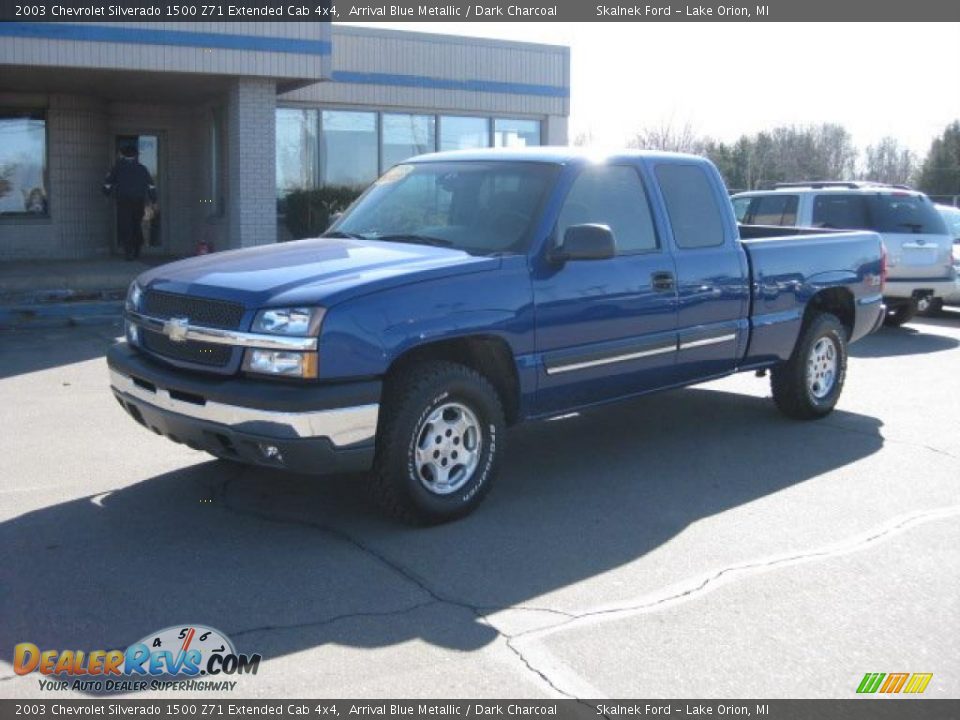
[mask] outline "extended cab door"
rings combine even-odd
[[[749,278],[746,255],[740,247],[730,205],[721,180],[711,166],[701,163],[671,160],[655,163],[654,171],[670,225],[677,275],[678,297],[678,334],[677,377],[681,383],[727,373],[734,369],[745,348],[748,334]]]
[[[648,193],[638,169],[631,164],[609,164],[584,166],[573,180],[557,216],[553,244],[559,243],[568,227],[588,223],[606,225],[611,229],[618,247],[615,258],[553,262],[545,257],[536,261],[533,286],[537,320],[538,376],[537,404],[539,413],[551,413],[667,385],[676,353],[676,296],[674,261],[656,229]]]

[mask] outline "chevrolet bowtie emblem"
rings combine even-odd
[[[165,321],[163,327],[163,333],[173,342],[182,342],[186,341],[189,324],[189,318],[181,317],[183,318],[171,318]]]

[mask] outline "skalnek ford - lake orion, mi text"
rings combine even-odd
[[[748,18],[770,16],[770,9],[768,5],[743,6],[727,5],[625,5],[615,5],[597,4],[595,8],[597,17],[635,17],[690,17],[711,18],[734,17]]]

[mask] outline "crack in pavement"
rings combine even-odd
[[[937,447],[913,441],[879,435],[883,442],[913,447],[924,450],[956,460],[960,460],[960,458],[952,453]],[[877,431],[868,431],[857,428],[821,420],[812,426],[818,428],[830,428],[870,437],[877,437]]]
[[[227,495],[229,485],[241,478],[245,469],[240,467],[240,475],[224,480],[219,492],[223,507],[229,512],[271,523],[303,526],[329,535],[346,543],[378,561],[404,580],[414,585],[431,599],[400,610],[371,613],[347,614],[312,623],[304,623],[304,627],[328,624],[360,616],[389,617],[433,604],[445,604],[466,610],[497,634],[528,671],[557,694],[577,701],[595,711],[593,706],[574,693],[564,689],[547,671],[536,665],[518,645],[521,641],[545,636],[602,618],[611,619],[655,612],[669,606],[707,593],[720,586],[725,578],[748,577],[773,569],[856,552],[911,527],[960,514],[960,505],[911,514],[876,530],[819,549],[756,561],[740,563],[722,568],[700,579],[691,586],[658,598],[635,604],[577,612],[530,606],[501,606],[477,605],[449,596],[434,588],[417,573],[341,529],[324,524],[301,519],[276,517],[260,511],[239,508],[230,504]],[[553,625],[511,633],[498,628],[489,616],[494,613],[515,610],[548,613],[561,616],[565,620]],[[262,630],[285,629],[283,625],[240,630],[237,635]]]
[[[430,586],[426,581],[411,570],[346,532],[332,526],[300,519],[274,517],[262,512],[238,508],[230,504],[227,494],[229,486],[243,475],[245,468],[240,468],[240,475],[227,479],[222,483],[218,494],[222,502],[220,506],[232,513],[278,524],[299,525],[325,533],[350,545],[375,559],[406,581],[412,584],[432,599],[419,605],[445,604],[468,611],[505,641],[505,645],[528,669],[557,694],[580,702],[592,710],[593,706],[583,703],[581,699],[561,689],[544,673],[532,666],[522,652],[510,643],[514,636],[505,632],[488,621],[488,610],[524,610],[557,614],[572,619],[569,613],[557,610],[524,606],[496,607],[480,606],[447,596]],[[330,618],[329,622],[350,618],[352,613],[336,618]],[[395,611],[382,613],[386,616],[399,613]],[[319,625],[329,621],[319,621]]]
[[[535,635],[544,636],[594,618],[621,616],[626,617],[656,611],[694,596],[710,593],[722,578],[729,575],[753,576],[764,571],[830,557],[838,557],[860,551],[877,542],[911,527],[960,515],[960,505],[911,514],[881,528],[845,541],[841,541],[817,550],[775,557],[767,560],[742,563],[725,567],[703,578],[691,587],[645,602],[624,606],[605,608],[577,613],[573,619],[545,628],[536,628],[518,633],[514,638],[521,639]]]

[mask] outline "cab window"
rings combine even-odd
[[[599,224],[608,226],[613,233],[619,254],[627,254],[652,251],[658,249],[658,242],[647,197],[639,175],[633,167],[613,165],[603,165],[585,168],[574,182],[565,200],[557,221],[557,238],[560,243],[568,226],[584,224]]]

